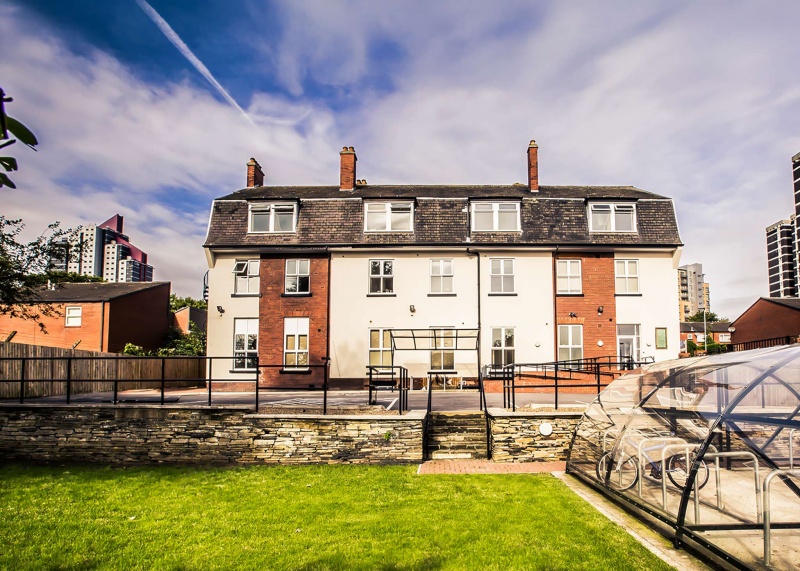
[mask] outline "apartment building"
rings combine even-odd
[[[264,173],[255,158],[248,163],[247,187],[213,201],[205,247],[208,263],[208,355],[233,357],[227,370],[230,379],[252,374],[257,362],[262,367],[260,379],[264,385],[305,386],[319,379],[320,371],[309,367],[330,361],[331,385],[363,382],[367,366],[405,365],[413,376],[424,376],[430,371],[476,378],[481,365],[543,362],[604,356],[677,358],[679,345],[677,269],[682,249],[672,200],[631,186],[539,186],[537,144],[532,140],[527,149],[527,184],[489,185],[370,185],[356,176],[357,155],[351,146],[341,150],[339,186],[264,186]],[[398,332],[417,332],[417,350],[392,351]],[[477,350],[459,350],[462,338],[471,338]]]
[[[769,297],[773,298],[782,297],[797,297],[800,293],[800,230],[797,219],[800,214],[800,152],[792,157],[792,172],[795,208],[795,213],[787,220],[781,220],[771,225],[766,228],[769,292]]]
[[[711,311],[709,284],[705,280],[705,275],[703,272],[702,264],[696,263],[678,267],[679,305],[679,317],[681,321],[685,321],[689,317],[702,310]]]
[[[147,254],[132,244],[128,236],[123,233],[123,216],[117,214],[99,225],[84,225],[77,228],[63,243],[65,249],[80,252],[77,256],[66,256],[64,260],[55,263],[54,268],[84,275],[100,276],[109,282],[153,282],[153,267],[147,264]]]

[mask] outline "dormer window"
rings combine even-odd
[[[292,233],[296,231],[297,209],[297,203],[272,203],[268,204],[255,204],[250,206],[249,221],[249,233]]]
[[[595,232],[636,232],[636,216],[635,205],[631,204],[591,204],[589,208],[590,227],[590,231]]]
[[[365,205],[365,232],[409,232],[413,231],[413,202],[367,202]]]
[[[472,231],[493,231],[497,232],[516,231],[520,231],[520,211],[518,202],[476,202],[472,204]]]

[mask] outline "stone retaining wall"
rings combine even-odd
[[[583,413],[577,412],[508,412],[503,409],[492,409],[488,411],[490,418],[492,459],[496,462],[541,462],[566,461],[571,441],[576,427]],[[540,433],[540,427],[544,422],[552,426],[552,433],[546,437]]]
[[[52,462],[85,462],[118,465],[134,465],[164,463],[210,465],[233,464],[365,463],[413,463],[422,461],[424,412],[412,412],[402,416],[357,416],[315,415],[295,416],[255,414],[247,407],[165,407],[150,405],[116,406],[2,405],[0,409],[0,459]]]

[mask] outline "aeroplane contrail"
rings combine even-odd
[[[254,124],[253,120],[249,116],[213,76],[206,66],[200,61],[172,28],[149,4],[146,0],[135,0],[140,7],[150,18],[162,32],[165,36],[194,67],[218,92],[221,96],[240,112],[250,123]]]

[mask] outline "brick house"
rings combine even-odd
[[[704,324],[701,322],[680,322],[680,352],[685,354],[688,340],[692,341],[702,348],[707,335],[709,343],[713,342],[719,344],[727,345],[731,343],[730,322],[711,322]]]
[[[40,320],[45,327],[45,334],[35,321],[0,315],[0,339],[6,340],[14,331],[13,342],[63,348],[76,348],[95,351],[119,352],[130,342],[148,349],[157,349],[165,339],[172,321],[169,309],[170,282],[141,282],[137,283],[62,283],[50,289],[44,288],[38,293],[40,303],[51,304],[58,314],[54,316],[42,316]]]
[[[800,336],[800,299],[794,298],[761,297],[730,325],[734,329],[731,340],[735,344],[756,344],[763,343],[769,340],[788,337],[796,338]]]
[[[321,371],[307,369],[330,358],[331,385],[363,385],[367,365],[404,365],[414,377],[432,370],[465,377],[477,377],[480,364],[532,363],[601,356],[677,358],[679,342],[677,274],[681,245],[672,200],[631,186],[539,186],[537,145],[532,140],[527,149],[527,184],[489,185],[370,185],[356,177],[356,151],[351,147],[341,150],[339,186],[264,186],[264,174],[255,158],[248,163],[247,187],[213,201],[205,247],[209,268],[208,355],[235,356],[230,365],[230,380],[260,364],[262,385],[301,386],[317,381]],[[438,342],[427,348],[391,355],[391,336],[399,329],[437,331]],[[460,328],[479,331],[480,351],[454,352],[451,338]]]

